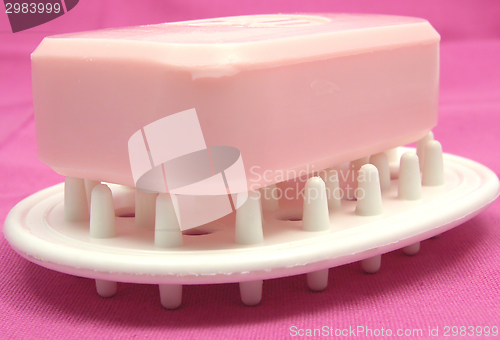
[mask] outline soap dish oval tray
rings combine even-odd
[[[260,289],[250,286],[256,283],[261,286],[263,280],[307,273],[327,274],[327,269],[358,261],[365,261],[366,271],[376,271],[380,265],[380,254],[403,248],[408,254],[417,253],[419,242],[440,234],[472,218],[492,203],[499,196],[499,180],[491,170],[471,160],[448,154],[443,154],[445,185],[422,187],[422,199],[414,201],[399,200],[397,179],[392,180],[390,189],[382,193],[383,214],[378,216],[357,216],[355,212],[356,201],[343,201],[340,210],[330,213],[330,229],[325,231],[303,231],[301,217],[303,211],[286,208],[263,213],[264,242],[257,245],[241,245],[235,243],[235,229],[221,220],[207,225],[204,233],[183,235],[184,245],[175,248],[161,249],[154,246],[154,230],[134,227],[134,216],[116,216],[117,237],[106,239],[92,239],[89,235],[89,222],[67,222],[64,218],[64,184],[59,184],[36,193],[17,204],[7,216],[3,231],[8,242],[20,255],[32,262],[47,268],[72,275],[95,279],[102,296],[114,294],[113,282],[160,284],[160,293],[177,295],[184,284],[248,283],[250,290]],[[134,192],[131,188],[111,184],[116,212],[134,203]],[[163,306],[175,308],[181,301],[170,302],[162,298]],[[251,305],[252,301],[244,298],[244,286],[240,286],[244,302]],[[310,287],[314,290],[314,277],[310,276]],[[400,153],[415,150],[400,147]]]

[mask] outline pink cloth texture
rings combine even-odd
[[[0,239],[0,338],[5,339],[169,339],[277,339],[300,338],[291,330],[328,327],[346,329],[361,326],[372,329],[423,329],[423,336],[407,338],[429,338],[429,328],[439,327],[439,338],[444,335],[445,326],[500,326],[500,202],[497,201],[477,217],[437,237],[423,242],[419,253],[411,258],[398,251],[383,255],[381,271],[373,275],[363,273],[358,262],[330,269],[329,286],[324,292],[314,293],[307,289],[304,275],[264,281],[263,301],[257,307],[246,307],[241,303],[237,284],[203,285],[185,286],[181,308],[172,312],[160,306],[158,286],[119,283],[117,295],[109,300],[96,295],[94,281],[52,271],[28,262],[13,251],[2,235]],[[22,199],[42,189],[60,182],[64,179],[38,160],[32,105],[29,55],[44,36],[75,31],[242,14],[308,12],[357,12],[395,14],[422,17],[430,21],[442,36],[441,53],[441,85],[439,123],[433,132],[446,152],[473,159],[491,168],[499,176],[500,169],[500,3],[494,0],[434,1],[428,0],[348,1],[298,0],[258,1],[200,0],[144,1],[82,0],[72,11],[53,21],[23,32],[12,34],[5,12],[0,13],[0,218],[2,224],[9,210]],[[363,338],[351,334],[338,338]],[[316,336],[302,338],[336,338]]]

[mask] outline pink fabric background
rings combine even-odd
[[[167,311],[160,306],[157,287],[147,285],[119,284],[119,293],[112,299],[102,299],[96,295],[93,281],[54,272],[30,263],[18,256],[0,235],[0,338],[36,339],[191,338],[195,339],[236,338],[272,339],[291,338],[290,327],[306,328],[363,326],[376,329],[422,328],[427,335],[428,327],[439,327],[441,337],[444,326],[500,326],[500,203],[496,202],[479,216],[437,238],[423,242],[420,253],[411,258],[398,251],[384,255],[381,270],[375,275],[364,274],[357,263],[331,269],[329,286],[323,293],[312,293],[306,288],[305,277],[299,276],[265,281],[262,304],[251,309],[240,302],[237,284],[185,286],[183,305],[178,311]],[[24,32],[12,34],[2,6],[0,18],[0,222],[18,201],[39,190],[62,181],[61,177],[37,159],[31,99],[29,55],[44,36],[63,32],[230,15],[285,12],[367,12],[418,16],[428,19],[442,35],[440,122],[434,133],[445,151],[473,159],[500,173],[500,3],[496,0],[404,0],[281,0],[277,1],[181,0],[166,1],[82,0],[71,12],[51,22]]]

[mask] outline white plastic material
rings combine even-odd
[[[155,240],[155,229],[135,227],[133,215],[117,213],[133,209],[136,194],[130,188],[110,184],[116,216],[116,238],[90,238],[89,219],[72,222],[65,219],[64,208],[64,183],[41,191],[27,198],[14,207],[7,217],[3,231],[7,240],[16,251],[28,260],[51,269],[74,275],[96,279],[96,285],[100,295],[107,296],[114,294],[116,282],[159,284],[162,304],[168,309],[180,306],[183,284],[199,284],[240,282],[240,291],[243,302],[252,305],[259,303],[262,293],[262,280],[307,273],[309,288],[320,291],[326,287],[329,268],[361,260],[365,272],[376,272],[380,266],[380,255],[398,249],[404,249],[405,254],[416,254],[422,241],[451,229],[476,215],[494,201],[499,193],[499,180],[493,172],[480,164],[460,157],[444,154],[444,168],[439,169],[441,146],[431,141],[426,144],[426,160],[435,163],[434,172],[424,166],[424,185],[426,176],[431,186],[421,186],[422,199],[416,200],[398,199],[398,180],[391,180],[391,188],[381,194],[372,181],[360,181],[361,186],[366,185],[366,196],[358,202],[343,200],[340,209],[329,213],[330,224],[327,228],[312,232],[303,230],[302,222],[294,217],[302,215],[302,210],[282,207],[278,210],[264,212],[263,241],[236,242],[234,219],[222,219],[202,227],[210,231],[201,235],[182,235],[182,243],[172,249],[166,241]],[[249,200],[249,205],[242,207],[247,226],[261,227],[261,211],[259,201]],[[68,186],[74,186],[76,195],[83,205],[87,205],[83,181],[66,180]],[[377,208],[362,216],[355,214],[363,200],[373,199]],[[378,170],[372,165],[364,165],[359,172],[369,176]],[[310,183],[326,188],[320,178],[313,178]],[[399,168],[399,161],[391,163],[391,174]],[[324,212],[326,202],[319,200],[321,206],[314,208]],[[159,211],[157,229],[165,220]],[[444,177],[444,184],[438,185],[441,170]],[[415,149],[399,148],[401,154]],[[75,196],[69,194],[66,201],[71,203]],[[106,186],[97,185],[93,191],[100,190]],[[303,216],[306,224],[307,218],[307,205]],[[157,204],[162,205],[164,197],[160,196]],[[84,211],[76,209],[75,217]]]
[[[66,208],[64,212],[66,221],[74,222],[81,221],[85,221],[89,219],[89,208],[87,198],[87,194],[84,180],[70,177],[65,177],[65,184],[64,189],[66,193],[72,193],[64,196],[65,201],[64,204]]]
[[[389,159],[386,153],[379,153],[370,157],[369,162],[376,167],[379,173],[379,178],[381,190],[384,191],[389,190],[391,186],[391,180],[389,164]]]
[[[256,280],[258,281],[242,282],[239,283],[241,300],[245,305],[250,306],[254,306],[259,304],[262,298],[262,292],[263,280]]]
[[[156,247],[163,248],[173,248],[182,246],[183,244],[182,234],[180,228],[171,198],[169,194],[159,194],[156,200],[156,209],[154,242]]]
[[[416,154],[412,152],[408,152],[402,155],[400,163],[399,179],[398,184],[398,195],[399,199],[406,200],[418,200],[422,198],[421,179],[419,165],[419,160]]]
[[[383,213],[381,192],[378,170],[373,164],[367,164],[362,166],[358,173],[357,205],[355,211],[357,215],[364,216],[371,216],[380,215]]]
[[[160,294],[160,298],[162,306],[168,309],[175,309],[181,306],[182,300],[182,285],[159,284],[159,288]]]
[[[407,255],[411,255],[410,256],[417,254],[420,249],[420,241],[409,246],[403,248],[403,252]]]
[[[419,159],[420,167],[421,170],[423,167],[424,160],[425,154],[425,148],[428,141],[434,140],[434,136],[432,131],[431,131],[427,133],[427,134],[424,138],[420,139],[417,143],[416,153]]]
[[[303,222],[302,226],[304,231],[325,231],[330,229],[330,225],[328,205],[325,184],[320,177],[312,177],[307,182],[305,186],[305,195],[303,207]]]
[[[326,188],[324,181],[319,177],[310,177],[305,186],[305,196],[303,206],[303,224],[302,226],[304,231],[317,232],[327,231],[331,228],[329,214],[329,209]],[[323,269],[323,270],[307,273],[307,282],[310,289],[314,291],[320,291],[326,288],[328,280],[328,269]]]
[[[99,280],[98,278],[96,281],[95,279],[97,293],[102,297],[107,298],[107,297],[111,297],[115,295],[117,291],[117,282],[113,281]]]
[[[155,220],[155,224],[154,243],[157,248],[173,248],[183,246],[183,239],[178,220],[176,216],[172,199],[169,194],[159,194],[156,199]],[[160,284],[159,287],[160,298],[162,306],[168,309],[176,309],[181,305],[182,299],[182,285],[178,284]]]
[[[321,174],[324,174],[325,189],[326,189],[328,200],[328,208],[330,213],[339,210],[341,207],[341,198],[338,172],[335,170],[330,170],[326,172],[321,172]]]
[[[90,210],[90,208],[91,194],[94,187],[102,183],[99,181],[97,181],[85,179],[85,181],[84,179],[86,193],[88,206]]]
[[[371,274],[375,273],[380,269],[381,265],[381,256],[380,254],[373,257],[362,260],[361,263],[362,268],[366,273],[370,273]]]
[[[153,229],[155,225],[155,210],[156,200],[157,194],[144,192],[140,190],[136,190],[136,194],[135,213],[135,223],[137,227]]]
[[[279,203],[277,189],[275,184],[272,184],[261,189],[261,202],[263,211],[275,211],[279,209]]]
[[[262,213],[259,193],[255,191],[248,192],[248,199],[241,205],[236,214],[235,233],[235,243],[243,245],[250,245],[259,244],[263,241],[262,218]],[[238,196],[238,200],[241,199],[240,194]]]
[[[328,269],[324,269],[318,271],[307,273],[307,281],[309,288],[313,291],[322,291],[327,288],[328,282],[328,275],[329,271]]]
[[[438,141],[432,140],[426,143],[425,147],[424,156],[424,160],[422,172],[422,184],[425,186],[439,186],[445,184],[444,169],[441,144]]]
[[[108,186],[103,184],[99,184],[92,189],[91,199],[90,222],[90,237],[99,239],[116,237],[116,228],[115,213],[113,203],[112,193]]]
[[[257,245],[263,243],[263,220],[260,194],[256,191],[249,191],[248,196],[238,193],[238,201],[247,198],[243,204],[238,203],[239,207],[236,212],[235,233],[235,243],[242,245]],[[243,303],[249,306],[254,306],[261,302],[263,280],[255,280],[257,281],[240,282],[240,295]]]

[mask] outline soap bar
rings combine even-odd
[[[61,175],[135,186],[129,159],[128,141],[132,135],[147,125],[165,117],[195,108],[206,146],[229,146],[240,150],[248,182],[255,188],[282,181],[413,142],[423,137],[437,122],[439,70],[439,35],[426,20],[399,16],[335,14],[301,15],[280,14],[232,17],[179,22],[60,35],[45,38],[32,55],[33,96],[39,158]]]

